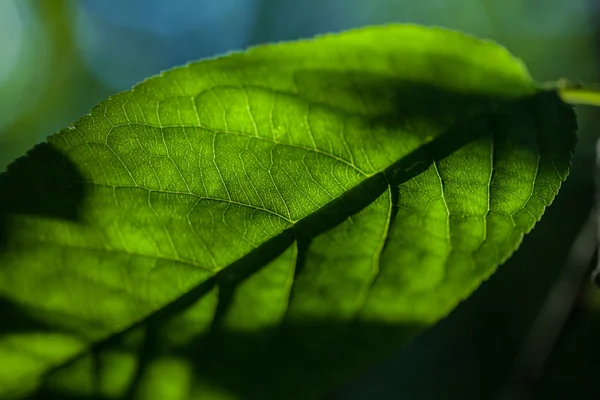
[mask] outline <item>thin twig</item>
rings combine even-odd
[[[583,283],[587,281],[585,276],[593,259],[597,246],[597,213],[593,210],[578,234],[571,248],[565,265],[550,291],[542,308],[518,355],[515,365],[515,373],[506,390],[500,398],[504,400],[521,400],[531,398],[531,393],[553,348],[563,329],[579,293]]]

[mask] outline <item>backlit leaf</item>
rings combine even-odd
[[[0,397],[27,395],[49,398],[138,396],[145,399],[310,398],[407,342],[414,334],[441,319],[507,259],[551,202],[567,175],[575,136],[575,113],[552,92],[538,89],[523,65],[500,46],[451,31],[407,25],[368,28],[296,42],[269,45],[171,70],[109,100],[11,165],[0,181],[0,319]]]

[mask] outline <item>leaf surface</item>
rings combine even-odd
[[[447,314],[508,258],[551,202],[567,175],[575,136],[575,113],[554,94],[537,88],[523,65],[500,46],[452,31],[408,25],[395,25],[350,31],[303,41],[268,45],[171,70],[109,100],[11,165],[0,181],[0,308],[0,396],[58,396],[137,397],[147,399],[310,398],[393,350]]]

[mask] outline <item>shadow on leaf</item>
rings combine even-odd
[[[354,109],[337,109],[335,104],[326,104],[338,111],[364,115],[369,124],[406,124],[405,115],[426,112],[429,117],[445,122],[449,115],[456,117],[457,110],[470,110],[447,130],[399,160],[384,171],[371,177],[287,230],[268,241],[187,293],[124,331],[93,345],[88,353],[58,366],[46,374],[46,384],[31,399],[78,398],[74,393],[84,393],[87,398],[136,398],[153,386],[169,390],[168,374],[157,373],[157,365],[166,360],[190,378],[178,387],[190,396],[199,396],[210,390],[221,391],[243,399],[311,398],[384,356],[391,350],[405,343],[426,325],[416,321],[388,324],[379,321],[339,320],[309,320],[301,324],[283,320],[280,324],[255,332],[230,331],[220,325],[240,284],[279,256],[297,240],[299,250],[296,276],[302,273],[303,253],[315,237],[334,228],[372,203],[391,186],[392,196],[398,197],[398,186],[482,135],[495,132],[496,126],[506,115],[533,112],[564,106],[553,92],[541,93],[531,98],[508,101],[489,101],[476,97],[451,94],[429,86],[394,83],[352,76],[328,76],[322,72],[296,76],[302,83],[299,95],[312,102],[319,102],[319,94],[323,87],[310,88],[318,83],[329,82],[328,90],[357,90],[364,96],[361,104],[356,103]],[[0,245],[9,243],[10,214],[26,214],[77,221],[86,194],[76,167],[49,145],[39,145],[26,157],[15,162],[0,179]],[[192,335],[183,342],[172,343],[168,324],[218,288],[218,307],[210,328]],[[2,333],[38,329],[25,312],[13,311],[9,324],[3,323]],[[116,384],[110,380],[112,364],[103,362],[112,353],[132,360],[133,366],[120,374],[122,379]],[[560,148],[562,138],[537,138],[543,146]],[[71,381],[70,374],[75,372],[89,376],[85,383]],[[4,308],[18,310],[5,298]],[[559,112],[543,121],[551,125]],[[482,105],[474,111],[467,104]]]
[[[8,166],[7,171],[0,174],[0,252],[10,239],[10,215],[27,215],[74,221],[79,221],[81,207],[86,196],[86,192],[82,176],[77,166],[72,163],[67,156],[48,143],[41,143],[36,146],[25,156],[18,159]]]

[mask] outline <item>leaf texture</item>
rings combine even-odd
[[[263,46],[171,70],[112,98],[11,165],[0,179],[0,319],[0,393],[1,397],[189,399],[311,398],[400,346],[451,311],[510,256],[553,199],[568,172],[576,130],[574,112],[553,93],[538,89],[523,65],[500,46],[445,29],[390,24],[301,41]]]

